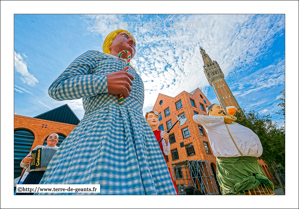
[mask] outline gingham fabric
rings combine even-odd
[[[121,70],[126,66],[125,60],[116,57],[96,51],[88,51],[77,58],[53,83],[49,88],[49,95],[56,100],[66,100],[83,98],[83,104],[85,112],[84,118],[61,144],[59,149],[53,157],[40,183],[41,184],[100,184],[101,189],[99,194],[112,195],[175,195],[176,192],[171,180],[168,169],[156,139],[151,129],[142,114],[142,109],[144,97],[144,89],[143,82],[141,78],[131,66],[129,71],[134,77],[131,94],[129,98],[125,98],[122,105],[118,105],[118,95],[112,95],[108,93],[106,74]],[[38,193],[41,194],[52,194],[50,193]],[[84,194],[82,193],[71,193],[74,194]]]

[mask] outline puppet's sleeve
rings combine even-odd
[[[165,155],[169,155],[170,153],[170,143],[169,141],[167,146],[166,143],[164,139],[162,141],[163,151]]]
[[[162,143],[163,151],[165,155],[169,155],[170,153],[170,143],[169,141],[167,146],[166,143],[164,139],[162,139],[161,143]],[[161,131],[161,139],[162,137],[162,135],[164,131]]]
[[[20,164],[20,167],[24,168],[28,168],[30,166],[22,161],[24,160],[22,160]],[[34,149],[35,150],[42,147],[41,145],[37,145],[36,147],[32,149],[32,151],[29,152],[29,153],[26,157],[30,155],[31,155],[32,152]]]
[[[48,90],[49,96],[56,100],[67,100],[78,99],[84,97],[88,97],[95,96],[102,93],[108,93],[107,79],[106,75],[93,75],[92,72],[96,65],[103,57],[103,53],[93,50],[89,50],[74,60],[67,68],[51,85]]]
[[[211,124],[219,122],[224,122],[224,117],[222,116],[214,116],[198,115],[194,115],[193,118],[193,120],[197,123],[207,126],[209,126]]]

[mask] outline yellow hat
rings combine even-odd
[[[103,43],[103,52],[108,53],[106,54],[110,54],[111,52],[109,48],[111,46],[112,42],[118,33],[119,34],[121,32],[125,32],[129,34],[133,39],[136,44],[136,41],[133,35],[128,32],[128,31],[122,29],[118,29],[108,34],[105,39]]]

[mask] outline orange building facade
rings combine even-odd
[[[169,132],[170,140],[171,152],[167,157],[167,165],[170,169],[177,185],[184,183],[186,187],[191,184],[183,181],[179,183],[175,169],[175,164],[179,164],[184,161],[191,160],[209,161],[211,167],[214,171],[214,176],[216,171],[216,159],[213,154],[208,138],[207,134],[203,127],[193,121],[193,116],[196,114],[207,115],[207,107],[211,104],[198,87],[197,89],[190,93],[184,91],[174,97],[166,96],[168,95],[159,94],[153,109],[159,113],[160,117],[160,124],[159,129],[166,131],[175,123],[177,119],[175,116],[180,116],[184,113],[187,120],[184,125],[176,124],[175,127]],[[183,165],[182,170],[182,176],[190,181],[190,173],[184,174],[188,172]]]
[[[193,94],[184,91],[175,97],[171,97],[161,94],[160,93],[158,97],[153,109],[163,115],[160,118],[160,126],[163,125],[165,131],[167,131],[167,122],[171,121],[173,125],[177,119],[175,116],[179,116],[184,113],[187,119],[186,123],[181,126],[178,124],[169,132],[170,136],[174,133],[175,142],[171,142],[171,150],[177,150],[178,152],[179,159],[172,160],[172,157],[168,157],[168,166],[175,162],[186,160],[208,160],[213,163],[216,163],[216,159],[213,155],[208,139],[207,134],[203,127],[193,121],[193,116],[196,114],[207,115],[206,110],[210,103],[203,93],[202,93],[198,87]],[[185,148],[192,144],[196,153],[188,155],[188,154]],[[208,154],[205,148],[204,142],[208,144],[209,152]],[[168,108],[171,114],[165,117],[165,112]],[[176,105],[180,101],[182,104],[181,108]],[[179,146],[182,143],[184,143],[184,147]],[[185,129],[186,134],[182,133]],[[202,129],[203,133],[199,130]],[[188,129],[190,134],[187,133]]]
[[[43,145],[44,142],[48,136],[52,133],[56,133],[65,137],[67,137],[70,132],[77,126],[75,125],[46,120],[29,117],[18,115],[14,115],[14,130],[27,130],[33,133],[34,137],[34,141],[30,150],[30,151],[35,147],[38,145]]]

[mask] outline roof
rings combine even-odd
[[[61,106],[39,115],[34,117],[35,118],[36,118],[53,121],[70,124],[77,125],[80,121],[73,111],[71,109],[67,104]]]
[[[193,95],[196,91],[198,88],[196,88],[196,89],[190,92],[190,94],[192,94]]]

